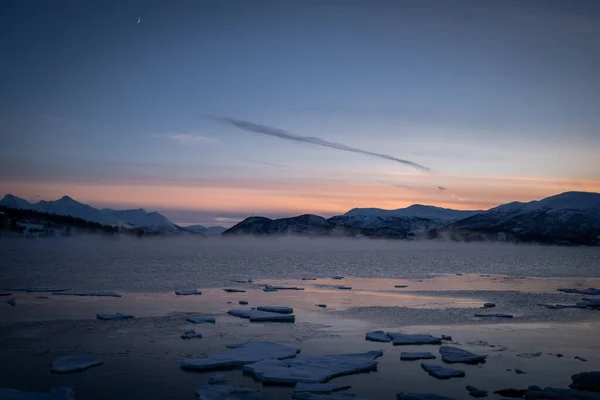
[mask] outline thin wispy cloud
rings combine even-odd
[[[212,143],[217,140],[213,138],[193,133],[168,133],[166,134],[157,134],[152,136],[156,138],[165,139],[184,144],[193,144]]]
[[[352,153],[361,154],[402,164],[415,168],[424,172],[431,173],[430,168],[409,160],[399,158],[389,155],[352,147],[344,144],[329,141],[317,137],[303,136],[293,134],[284,130],[243,120],[225,117],[203,116],[206,118],[236,127],[243,130],[273,137],[299,143],[306,143]]]
[[[277,168],[291,168],[290,166],[282,164],[264,161],[257,160],[253,160],[247,159],[249,160],[242,160],[245,161],[253,163],[256,163]]]

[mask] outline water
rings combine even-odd
[[[339,275],[370,278],[417,278],[456,273],[496,274],[539,277],[600,277],[600,248],[434,242],[412,242],[336,239],[266,239],[236,238],[232,239],[168,238],[145,239],[83,237],[27,240],[19,239],[0,239],[0,288],[21,285],[66,286],[84,290],[120,290],[144,292],[168,291],[189,286],[190,282],[201,287],[217,287],[227,284],[235,277],[249,277],[253,279],[298,279],[305,276],[325,277]]]

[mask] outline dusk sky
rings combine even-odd
[[[32,201],[55,199],[65,194],[94,206],[159,210],[176,222],[230,225],[252,214],[278,217],[309,213],[330,216],[358,207],[398,208],[417,203],[464,209],[486,209],[512,200],[528,201],[571,190],[600,192],[600,1],[483,1],[354,1],[219,0],[211,1],[51,1],[7,0],[0,2],[0,196],[9,192]],[[239,128],[249,121],[273,132],[317,138],[358,150],[352,152]],[[431,168],[429,173],[407,165],[363,152],[383,154]]]

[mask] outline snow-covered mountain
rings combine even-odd
[[[416,233],[438,228],[448,224],[448,221],[444,219],[439,219],[416,217],[379,216],[351,215],[342,215],[329,218],[329,221],[335,224],[370,229],[379,229],[388,228],[396,231]]]
[[[227,230],[227,228],[220,226],[216,226],[206,227],[202,225],[190,225],[182,228],[183,229],[190,232],[199,233],[209,236],[219,235],[220,234]]]
[[[170,233],[181,232],[181,228],[170,221],[164,216],[156,212],[149,213],[142,209],[132,210],[118,210],[106,209],[100,210],[72,199],[68,196],[64,196],[56,201],[45,201],[43,200],[33,204],[21,198],[8,194],[0,201],[0,205],[9,208],[31,210],[46,213],[73,217],[110,226],[121,226],[129,228],[140,228],[146,231],[155,232],[166,232]]]
[[[291,235],[316,236],[355,236],[360,233],[360,229],[344,226],[339,226],[320,216],[309,214],[306,214],[295,217],[278,219],[271,219],[263,217],[250,217],[222,233],[225,235]]]
[[[344,216],[353,217],[357,216],[368,217],[412,217],[450,221],[454,221],[474,215],[481,212],[480,210],[457,210],[419,204],[415,204],[408,207],[391,210],[387,210],[376,208],[355,208],[342,215]]]

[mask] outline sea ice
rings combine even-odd
[[[423,369],[429,373],[430,375],[435,377],[439,379],[448,379],[454,377],[464,377],[466,372],[454,369],[432,364],[422,363],[421,365]]]
[[[0,291],[0,296],[8,296],[12,295],[12,292],[6,291]]]
[[[496,304],[495,303],[487,302],[489,303],[484,303],[483,306],[485,308],[492,308],[496,307]]]
[[[341,286],[337,286],[337,289],[344,290],[350,290],[353,288],[349,286],[339,285]]]
[[[600,295],[600,289],[593,288],[581,289],[575,289],[561,288],[556,290],[566,293],[573,293],[587,295]]]
[[[331,279],[338,280],[340,280],[344,278],[343,276],[332,276]]]
[[[478,355],[459,348],[448,346],[440,346],[439,351],[442,356],[442,361],[449,363],[459,363],[476,364],[485,362],[486,356]]]
[[[405,288],[409,286],[407,285],[396,285],[393,287],[398,288]]]
[[[210,376],[208,382],[209,384],[213,384],[222,385],[227,383],[228,381],[227,377],[223,375],[219,374],[214,374]]]
[[[100,313],[96,315],[97,319],[105,320],[126,319],[134,318],[134,316],[129,314],[119,313]]]
[[[310,281],[308,280],[313,281],[317,279],[313,277],[312,277],[305,277],[301,279],[304,281]]]
[[[554,388],[548,387],[541,389],[538,387],[529,387],[525,395],[525,399],[531,400],[535,399],[546,400],[600,400],[600,393],[570,389]]]
[[[325,304],[316,304],[317,307],[323,308],[327,308],[327,305]]]
[[[470,396],[477,398],[487,397],[488,396],[488,392],[486,391],[477,389],[476,387],[467,385],[466,388],[469,393]]]
[[[248,305],[248,301],[242,300],[240,300],[239,303],[241,305]]]
[[[447,335],[443,335],[442,333],[441,338],[444,341],[452,341],[452,336]]]
[[[285,314],[255,310],[229,310],[228,314],[242,318],[248,319],[252,322],[295,322],[295,316],[292,314]]]
[[[21,286],[19,287],[13,288],[12,291],[16,291],[35,292],[60,292],[72,290],[70,288],[50,287],[39,287],[25,286]]]
[[[573,383],[569,386],[573,389],[600,392],[600,371],[591,371],[589,372],[584,372],[577,374],[571,376],[572,382]]]
[[[71,388],[66,387],[52,388],[49,392],[31,392],[19,391],[14,389],[4,388],[0,388],[0,399],[7,400],[75,400],[75,395]]]
[[[197,332],[193,329],[188,329],[184,331],[184,332],[181,336],[182,339],[203,338],[201,333],[195,333]]]
[[[196,392],[199,400],[270,400],[271,398],[266,396],[259,391],[254,389],[249,389],[244,387],[240,387],[221,385],[206,384],[201,386]]]
[[[382,342],[389,342],[393,339],[391,337],[387,335],[384,331],[373,331],[366,334],[366,338],[365,339],[369,341]]]
[[[295,357],[300,349],[268,342],[249,342],[247,343],[228,346],[229,350],[218,354],[210,355],[204,358],[198,358],[181,361],[180,366],[182,369],[186,369],[204,371],[208,370],[234,368],[268,359],[282,359]]]
[[[596,309],[600,309],[600,299],[598,299],[582,298],[583,302],[577,303],[578,306],[583,306],[587,308]]]
[[[244,366],[244,372],[251,373],[255,378],[264,383],[279,384],[295,384],[299,382],[310,383],[318,383],[325,382],[335,377],[340,376],[375,370],[378,362],[374,360],[384,354],[380,351],[371,351],[366,353],[300,357],[289,360],[282,360],[268,359],[255,363]]]
[[[278,290],[306,290],[303,288],[297,287],[279,286],[266,285],[264,289],[268,289],[277,291]]]
[[[122,296],[112,291],[75,291],[73,292],[69,291],[67,292],[54,292],[51,294],[56,295],[81,296],[87,296],[108,297],[120,297]]]
[[[52,367],[52,372],[63,373],[68,373],[82,371],[95,366],[98,366],[104,363],[104,361],[93,356],[84,354],[82,355],[73,355],[63,356],[58,358],[53,362]]]
[[[238,283],[253,283],[253,280],[251,279],[244,280],[234,279],[233,282]]]
[[[224,291],[230,293],[245,293],[246,291],[247,290],[237,289],[229,288],[225,288]]]
[[[482,318],[513,318],[513,315],[509,314],[503,314],[499,313],[493,314],[481,314],[477,313],[479,314],[475,314],[475,317]]]
[[[323,393],[328,393],[345,390],[349,389],[352,386],[345,385],[341,385],[325,383],[306,383],[300,382],[295,385],[294,392],[300,392]]]
[[[176,289],[175,294],[180,295],[201,295],[202,293],[200,290],[196,289],[183,289],[181,290],[177,290]]]
[[[216,321],[215,317],[209,316],[196,316],[194,317],[188,317],[187,316],[186,321],[196,324],[209,323],[215,323]]]
[[[410,360],[429,359],[434,359],[437,357],[436,356],[428,352],[402,352],[400,356],[401,361],[402,360]]]
[[[263,290],[265,292],[277,292],[278,290],[272,287],[266,286],[268,287],[264,287]]]
[[[404,393],[398,393],[396,396],[396,400],[454,400],[454,399],[447,397],[439,395],[433,394],[426,394]]]
[[[442,339],[428,334],[407,334],[401,333],[387,332],[387,335],[392,338],[394,345],[408,345],[431,344],[441,344]]]
[[[7,299],[6,303],[14,307],[16,306],[16,299],[14,298],[12,298],[8,300]]]
[[[289,307],[283,306],[261,306],[257,307],[257,311],[262,311],[275,313],[286,314],[291,314],[293,313],[293,309]]]

